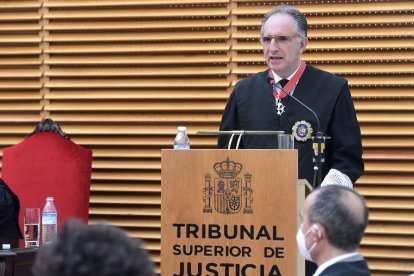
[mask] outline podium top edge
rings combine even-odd
[[[231,131],[197,131],[196,134],[199,135],[234,135],[232,134],[239,135],[277,135],[284,134],[284,131],[269,131],[251,130],[235,130]]]

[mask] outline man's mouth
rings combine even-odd
[[[270,60],[279,60],[284,59],[282,57],[278,57],[272,56],[271,55]]]

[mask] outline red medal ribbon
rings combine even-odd
[[[301,63],[301,64],[298,70],[288,83],[284,86],[283,90],[289,93],[291,90],[296,84],[299,79],[303,73],[305,69],[306,65],[302,60]],[[276,87],[277,86],[273,86],[273,91],[275,98],[280,99],[286,97],[286,93],[283,93],[281,90],[281,93],[278,93]],[[270,78],[274,79],[273,74],[273,72],[270,68],[269,73]]]

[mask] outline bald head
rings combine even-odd
[[[364,199],[358,194],[353,190],[347,189],[342,189],[342,193],[340,193],[341,197],[338,199],[342,202],[340,203],[344,206],[347,206],[349,211],[355,222],[361,223],[361,224],[365,222],[366,218],[365,217],[366,213],[365,215],[366,208]]]
[[[329,185],[315,190],[307,197],[308,219],[310,223],[319,223],[323,225],[329,242],[334,246],[339,249],[350,252],[356,250],[359,246],[368,222],[368,210],[363,197],[355,191],[351,189],[336,185]]]

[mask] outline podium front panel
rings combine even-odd
[[[297,193],[297,183],[298,175],[296,150],[162,150],[161,207],[161,272],[162,276],[179,275],[297,275],[297,260],[296,232],[298,226]]]

